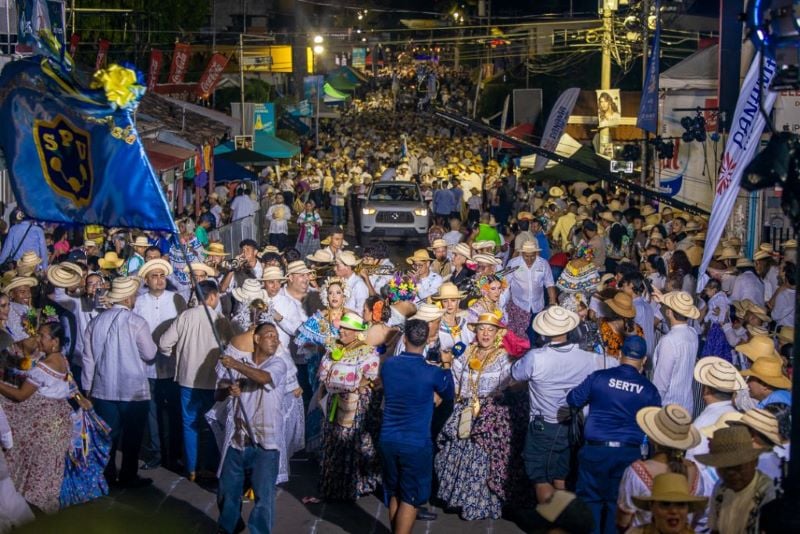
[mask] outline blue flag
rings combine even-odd
[[[656,18],[656,25],[651,54],[648,59],[646,76],[643,89],[639,112],[637,120],[637,127],[643,130],[655,133],[657,132],[658,112],[660,37],[661,26],[660,19],[660,0],[657,0],[655,8]]]
[[[7,64],[0,75],[0,142],[11,176],[11,185],[19,205],[28,216],[38,220],[65,223],[93,224],[174,232],[176,228],[161,186],[149,162],[133,122],[132,113],[144,91],[141,75],[130,69],[114,65],[95,74],[91,90],[82,86],[60,61],[41,55]]]

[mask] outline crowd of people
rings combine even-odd
[[[760,532],[770,521],[760,513],[779,490],[788,457],[797,242],[763,244],[748,258],[738,236],[723,240],[708,270],[711,280],[696,294],[707,220],[615,190],[578,182],[568,186],[524,182],[506,164],[490,158],[480,137],[452,130],[422,114],[396,115],[388,88],[322,129],[320,151],[279,171],[265,171],[256,190],[213,190],[198,217],[178,220],[178,235],[87,226],[83,231],[37,224],[15,210],[2,249],[0,428],[0,501],[0,531],[103,495],[115,487],[136,488],[152,483],[145,471],[162,466],[217,488],[220,532],[239,532],[243,497],[252,489],[255,504],[246,522],[251,532],[271,532],[276,518],[276,485],[288,481],[292,456],[303,453],[318,463],[319,493],[308,500],[352,501],[376,492],[385,500],[394,532],[410,532],[416,519],[436,520],[428,501],[467,520],[511,518],[531,531],[555,526],[570,532]],[[417,180],[432,205],[428,245],[399,256],[382,242],[363,247],[348,244],[342,224],[358,214],[358,199],[371,180]],[[269,204],[265,234],[229,250],[214,238],[224,210],[245,218],[258,208],[250,193]]]

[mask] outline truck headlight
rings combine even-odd
[[[365,215],[372,215],[376,214],[377,210],[374,208],[362,208],[362,214]]]
[[[417,216],[426,216],[428,215],[428,211],[426,208],[422,208],[420,209],[416,209],[414,210],[414,214]]]

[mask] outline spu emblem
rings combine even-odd
[[[69,199],[79,208],[88,205],[91,199],[93,177],[91,161],[90,137],[88,132],[77,127],[60,114],[51,121],[37,119],[34,123],[34,139],[40,160],[42,170],[48,184],[56,193]]]

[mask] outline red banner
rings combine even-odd
[[[228,58],[222,54],[216,53],[211,58],[204,72],[199,81],[197,88],[197,94],[203,98],[208,98],[211,94],[219,81],[228,62]]]
[[[70,38],[70,42],[69,53],[74,59],[80,40],[80,35],[76,34],[72,34]]]
[[[176,43],[174,51],[168,79],[168,83],[178,84],[182,83],[188,69],[191,49],[190,44]]]
[[[96,61],[95,70],[99,70],[106,65],[107,56],[110,44],[110,42],[106,39],[101,38],[99,41],[97,58]]]
[[[159,76],[163,61],[163,53],[157,49],[151,49],[150,62],[148,73],[147,84],[148,90],[152,90],[158,82]]]

